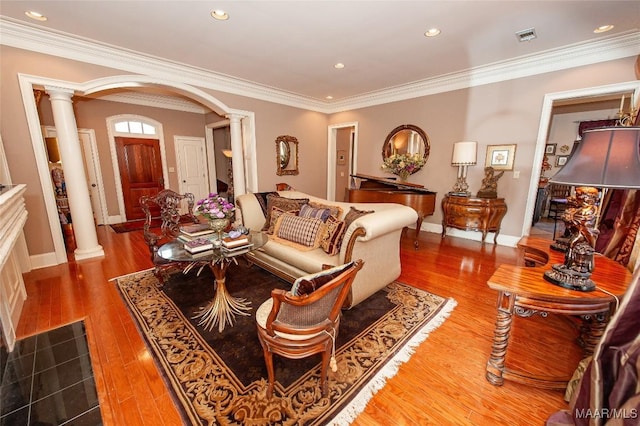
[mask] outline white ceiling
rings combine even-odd
[[[325,102],[325,96],[332,95],[335,102],[445,75],[565,47],[637,32],[640,27],[640,1],[630,1],[220,1],[21,1],[1,0],[0,12],[3,16],[53,30],[82,37],[109,45],[191,66],[269,87],[287,93]],[[538,38],[521,44],[514,33],[534,27]],[[214,7],[224,9],[231,17],[226,21],[217,21],[209,16]],[[24,15],[25,10],[35,10],[47,16],[47,22],[35,22]],[[592,30],[604,24],[615,24],[613,31],[595,35]],[[437,38],[425,38],[424,31],[436,26],[443,32]],[[343,61],[345,68],[337,71],[332,65]]]

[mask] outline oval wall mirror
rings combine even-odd
[[[383,145],[382,152],[383,161],[395,153],[399,155],[406,154],[412,155],[416,154],[420,155],[426,163],[430,152],[430,144],[429,139],[425,132],[420,128],[414,125],[406,124],[397,127],[390,132]],[[411,172],[416,173],[421,167]]]
[[[284,135],[276,137],[276,153],[277,175],[298,175],[298,140],[292,136]]]

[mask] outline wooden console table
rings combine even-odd
[[[595,254],[595,267],[591,277],[598,287],[593,292],[584,292],[566,289],[546,281],[543,277],[544,271],[550,268],[552,264],[563,263],[565,254],[549,249],[550,241],[538,238],[525,237],[517,244],[523,252],[523,261],[532,267],[502,264],[489,279],[487,284],[492,289],[498,291],[497,314],[492,350],[486,369],[486,380],[495,385],[502,385],[506,379],[529,385],[550,389],[564,389],[567,384],[566,379],[544,378],[510,370],[505,366],[505,362],[514,314],[521,317],[530,317],[537,314],[545,318],[550,313],[578,316],[583,320],[582,332],[578,340],[586,357],[592,353],[616,307],[616,301],[612,294],[620,298],[625,292],[631,281],[632,276],[628,269],[603,255]]]
[[[507,211],[507,207],[503,198],[494,198],[496,199],[469,197],[446,194],[442,201],[443,218],[442,227],[442,237],[446,236],[446,231],[447,227],[452,227],[457,229],[478,231],[482,232],[482,242],[484,242],[488,232],[494,232],[494,245],[500,232],[501,222]]]

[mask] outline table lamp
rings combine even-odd
[[[549,182],[576,186],[575,203],[564,211],[563,220],[569,229],[564,264],[552,264],[552,269],[544,272],[544,277],[547,281],[571,290],[590,291],[595,290],[595,284],[590,278],[594,265],[595,244],[599,231],[594,227],[597,222],[599,193],[597,188],[640,189],[640,127],[620,127],[607,127],[585,131],[582,139],[561,170],[551,178]]]
[[[466,181],[467,170],[467,166],[476,164],[477,142],[473,141],[454,142],[453,156],[451,165],[458,166],[458,171],[457,180],[451,193],[452,195],[469,196],[468,185]]]

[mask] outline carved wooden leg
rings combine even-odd
[[[269,350],[266,345],[263,348],[264,356],[268,374],[268,379],[267,398],[270,399],[272,398],[275,380],[274,374],[273,355]]]
[[[491,354],[486,369],[486,378],[492,385],[501,386],[504,382],[503,373],[505,369],[505,361],[513,318],[513,313],[514,301],[512,296],[507,293],[500,292],[498,296],[498,304],[496,324]]]
[[[328,394],[328,367],[331,357],[332,345],[328,344],[326,348],[322,353],[321,374],[321,379],[320,383],[323,397]]]
[[[605,330],[609,317],[608,313],[598,313],[592,315],[582,316],[582,322],[581,333],[578,342],[583,349],[584,358],[585,357],[592,355],[597,344],[600,340]]]

